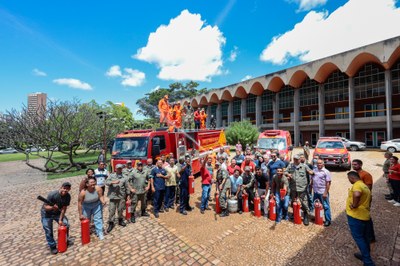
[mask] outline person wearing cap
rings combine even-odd
[[[70,205],[71,197],[69,193],[71,189],[71,184],[68,182],[64,182],[58,190],[52,191],[48,194],[47,199],[51,204],[44,203],[41,209],[41,220],[43,228],[45,232],[46,239],[49,247],[52,254],[57,254],[58,252],[56,243],[54,239],[53,232],[53,221],[57,222],[59,225],[63,225],[67,227],[67,235],[69,231],[69,224],[68,220],[66,216],[67,207]],[[68,239],[68,244],[72,243]]]
[[[220,167],[220,163],[218,161],[215,163],[216,179],[216,192],[219,196],[219,201],[221,209],[222,210],[220,216],[222,217],[229,216],[229,213],[227,203],[228,193],[230,194],[231,187],[231,183],[228,172]]]
[[[135,170],[132,166],[132,161],[130,160],[129,159],[126,163],[126,167],[123,168],[122,173],[126,179],[128,179],[132,177],[133,173],[134,169]]]
[[[116,172],[111,174],[109,178],[106,180],[106,184],[108,187],[108,192],[107,196],[109,199],[109,217],[108,221],[109,225],[107,229],[107,233],[111,232],[114,227],[114,222],[115,212],[118,211],[118,224],[121,226],[126,226],[123,217],[123,211],[125,207],[125,199],[130,203],[130,191],[128,185],[127,179],[123,176],[122,172],[123,166],[122,164],[116,164]]]
[[[299,199],[301,203],[301,207],[303,211],[303,224],[307,226],[309,225],[309,221],[308,217],[309,213],[308,200],[308,195],[307,188],[309,185],[306,174],[308,173],[312,176],[314,173],[308,166],[300,162],[300,156],[296,154],[293,158],[293,163],[289,164],[285,171],[285,175],[287,176],[289,180],[290,196],[292,203]]]
[[[151,175],[151,180],[150,178],[152,193],[153,191],[153,212],[155,217],[159,219],[159,214],[160,212],[164,212],[164,211],[160,209],[162,208],[162,204],[165,194],[165,180],[169,178],[169,176],[165,169],[163,167],[163,162],[160,158],[156,163],[156,167],[152,170]]]
[[[249,208],[252,209],[254,209],[254,200],[255,192],[254,194],[255,184],[255,179],[254,175],[251,171],[251,167],[249,166],[245,166],[244,168],[244,172],[242,175],[243,182],[242,189],[243,194],[248,195],[249,204]]]
[[[130,192],[131,204],[131,217],[130,222],[135,224],[136,218],[135,211],[139,200],[141,203],[141,216],[145,216],[147,217],[150,215],[146,211],[146,193],[150,188],[150,184],[147,180],[148,172],[143,169],[143,164],[140,160],[136,165],[136,170],[132,171],[132,175],[128,176],[127,179],[128,187]]]
[[[167,126],[167,120],[169,108],[168,97],[168,95],[164,95],[164,97],[160,100],[158,104],[158,108],[160,115],[160,126]]]

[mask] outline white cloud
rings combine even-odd
[[[36,76],[41,76],[43,77],[48,75],[44,72],[36,68],[32,70],[32,74]]]
[[[92,89],[91,85],[85,82],[83,82],[77,79],[69,78],[60,78],[62,79],[57,79],[53,80],[53,82],[59,85],[65,85],[72,88],[84,90],[92,90]]]
[[[245,81],[250,79],[253,77],[251,75],[247,75],[240,81]]]
[[[117,65],[113,65],[115,66],[111,66],[108,71],[107,71],[105,75],[109,77],[118,77],[122,76],[121,70],[119,66]]]
[[[112,65],[109,69],[105,74],[106,76],[111,77],[118,77],[122,78],[121,85],[135,87],[140,86],[144,83],[145,79],[145,73],[141,72],[141,71],[129,68],[124,68],[123,73],[121,70],[120,66],[116,65]]]
[[[149,35],[147,46],[138,49],[133,58],[151,63],[155,63],[161,69],[157,77],[164,80],[185,80],[210,81],[212,76],[220,75],[223,64],[222,55],[222,47],[226,41],[224,36],[217,26],[212,27],[202,20],[200,14],[192,14],[187,10],[183,10],[179,16],[170,20],[169,24],[159,26],[157,30]]]
[[[145,73],[142,72],[134,69],[129,68],[125,68],[124,71],[125,74],[122,75],[123,79],[121,83],[124,86],[129,86],[133,87],[140,86],[144,83],[145,79]]]
[[[230,51],[230,55],[228,59],[230,62],[234,62],[236,60],[238,53],[239,53],[238,48],[237,46],[234,46],[233,50]]]
[[[289,2],[293,2],[299,5],[298,11],[306,11],[310,10],[319,6],[325,5],[327,1],[328,0],[289,0]]]
[[[293,29],[279,36],[275,36],[273,39],[263,51],[260,56],[260,60],[265,61],[269,61],[275,64],[285,64],[290,57],[297,57],[302,61],[306,62],[318,59],[379,41],[400,35],[400,30],[396,25],[400,25],[400,9],[395,6],[395,0],[350,0],[345,4],[337,9],[329,15],[327,12],[318,12],[312,11],[307,14],[301,22],[295,25]]]

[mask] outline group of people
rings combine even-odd
[[[315,200],[321,201],[324,211],[324,226],[330,226],[332,221],[330,208],[329,193],[332,178],[330,172],[324,166],[324,161],[318,157],[307,161],[305,154],[295,154],[292,161],[288,161],[276,151],[269,152],[261,150],[256,146],[252,149],[248,146],[244,150],[238,141],[235,155],[230,156],[222,146],[218,152],[211,151],[201,159],[201,167],[200,171],[202,191],[200,209],[202,214],[211,209],[209,205],[213,184],[215,184],[215,199],[218,199],[221,210],[220,217],[229,216],[228,200],[232,198],[238,201],[238,212],[242,214],[243,198],[247,197],[250,210],[254,208],[254,197],[260,197],[262,211],[265,216],[268,212],[268,201],[273,197],[276,202],[276,223],[294,218],[289,213],[289,206],[295,202],[300,203],[303,214],[303,225],[309,225],[309,215],[313,210]],[[126,165],[118,164],[115,168],[115,173],[108,173],[104,162],[100,162],[97,169],[88,169],[79,186],[78,211],[80,219],[92,219],[99,240],[104,238],[103,221],[103,209],[106,203],[104,193],[108,186],[109,210],[107,234],[115,227],[115,213],[119,226],[127,226],[123,214],[126,207],[130,208],[131,215],[130,222],[135,223],[137,206],[140,200],[140,216],[150,216],[147,212],[147,202],[152,202],[154,215],[157,219],[160,213],[169,211],[179,205],[179,214],[186,215],[194,209],[189,203],[189,179],[192,174],[191,164],[192,156],[188,155],[177,161],[172,154],[161,157],[154,166],[152,159],[148,159],[145,165],[138,161],[134,168],[131,161],[127,161]],[[373,265],[370,253],[370,244],[375,242],[375,234],[370,212],[373,183],[372,175],[363,169],[363,162],[355,158],[352,162],[352,171],[348,172],[347,176],[351,184],[346,205],[346,212],[351,233],[361,252],[354,255],[368,265]],[[68,221],[65,214],[71,198],[69,192],[72,184],[65,182],[59,189],[50,193],[47,198],[53,204],[44,204],[41,211],[43,226],[48,244],[53,254],[57,252],[56,243],[53,238],[52,221],[68,226]],[[385,198],[396,207],[400,206],[400,165],[397,157],[386,151],[382,175],[387,179],[389,191]]]
[[[168,95],[164,95],[164,97],[160,100],[158,104],[158,108],[160,115],[160,126],[168,127],[171,132],[177,129],[182,129],[180,128],[188,129],[192,129],[192,123],[194,123],[194,130],[206,129],[206,123],[208,115],[203,108],[199,108],[194,110],[189,103],[183,107],[180,102],[174,103],[172,104],[168,102]],[[211,114],[210,121],[210,128],[216,128],[215,117]]]

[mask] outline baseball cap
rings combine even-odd
[[[116,169],[121,168],[123,168],[123,165],[121,164],[117,164],[116,167]]]
[[[245,166],[244,169],[246,171],[251,171],[251,170],[250,166]]]
[[[300,158],[300,156],[299,155],[295,155],[294,154],[293,159],[299,160]]]
[[[138,166],[143,166],[143,163],[140,161],[135,164]]]
[[[219,165],[221,164],[217,161],[216,160],[215,165]]]
[[[133,161],[129,160],[125,163],[130,164],[128,163],[132,164],[132,162]]]

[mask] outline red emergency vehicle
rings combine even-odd
[[[291,135],[289,131],[281,130],[266,130],[259,134],[258,145],[259,149],[264,150],[270,151],[274,150],[278,150],[280,156],[284,156],[285,160],[290,161],[291,159],[291,153],[293,149]]]
[[[142,161],[145,165],[147,158],[152,158],[154,162],[164,154],[167,158],[171,152],[176,160],[182,158],[187,154],[192,155],[192,172],[194,175],[200,172],[200,164],[199,159],[212,151],[218,151],[220,147],[229,148],[226,144],[225,134],[223,130],[191,130],[176,132],[169,132],[164,128],[155,130],[151,129],[147,130],[128,130],[121,133],[116,136],[112,150],[111,165],[113,170],[117,164],[125,164],[130,159],[134,166],[137,161]]]

